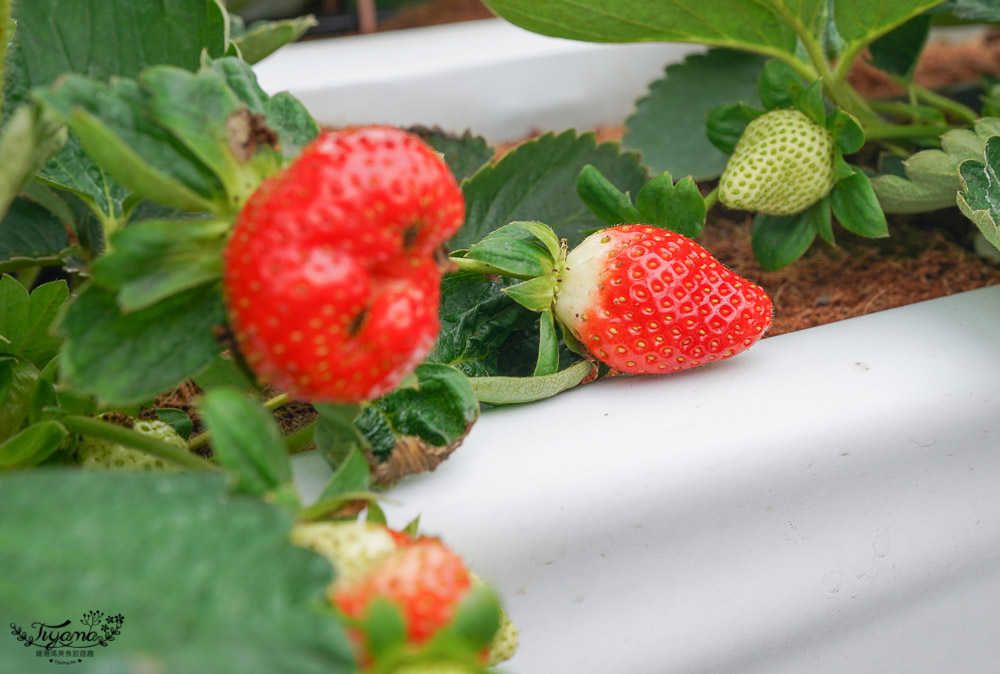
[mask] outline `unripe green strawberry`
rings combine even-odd
[[[365,574],[376,564],[397,549],[404,534],[390,531],[385,526],[356,520],[351,521],[304,523],[297,524],[291,531],[290,540],[293,544],[309,549],[327,558],[335,570],[335,582],[346,582],[354,580]]]
[[[464,203],[461,191],[444,161],[416,136],[388,127],[372,127],[322,134],[284,171],[266,181],[250,198],[239,215],[225,253],[224,283],[230,319],[239,349],[254,372],[273,386],[312,402],[347,403],[373,399],[392,391],[432,350],[438,330],[440,272],[434,253],[463,223]]]
[[[770,111],[751,121],[740,138],[719,181],[719,201],[731,208],[773,215],[789,215],[800,213],[829,193],[834,184],[834,140],[830,131],[820,126],[802,112],[792,109]]]
[[[150,471],[167,471],[178,470],[176,466],[146,453],[106,440],[89,436],[85,436],[78,445],[77,454],[79,462],[83,468],[97,470]],[[171,426],[159,420],[137,421],[132,430],[166,442],[187,451],[187,444]]]
[[[681,235],[645,224],[615,226],[592,234],[567,255],[553,309],[559,319],[597,359],[622,372],[634,374],[666,374],[729,358],[750,347],[763,335],[773,318],[770,297],[759,287],[727,269],[698,244]]]
[[[485,657],[484,664],[490,667],[510,659],[516,652],[519,641],[519,630],[505,610],[501,606],[499,627],[490,644]],[[469,572],[473,587],[481,587],[486,584],[476,572]]]

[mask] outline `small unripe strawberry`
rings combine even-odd
[[[595,358],[622,372],[634,374],[666,374],[729,358],[750,347],[763,335],[773,318],[770,297],[759,287],[727,269],[698,244],[681,235],[645,224],[615,226],[592,234],[567,254],[554,305],[556,316]]]
[[[327,558],[335,570],[335,582],[347,582],[358,578],[366,573],[377,563],[397,549],[400,534],[378,524],[356,521],[301,523],[292,528],[289,540],[295,545],[309,549]]]
[[[770,111],[751,121],[740,138],[719,181],[719,201],[730,208],[780,216],[800,213],[829,193],[834,184],[834,140],[831,133],[797,109]]]
[[[103,439],[86,435],[80,442],[77,449],[77,457],[80,464],[84,469],[101,470],[146,471],[166,471],[177,470],[176,466],[155,456]],[[133,429],[137,432],[166,442],[187,451],[187,445],[181,436],[169,425],[159,420],[143,421],[135,422]]]

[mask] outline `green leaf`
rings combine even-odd
[[[535,377],[553,374],[558,371],[559,361],[559,336],[555,326],[555,321],[551,309],[540,312],[539,329],[539,345],[538,356],[533,374]]]
[[[960,166],[960,172],[963,183],[963,190],[957,194],[957,203],[963,214],[975,223],[985,238],[994,246],[1000,249],[1000,189],[998,181],[998,168],[1000,168],[1000,136],[994,136],[987,141],[984,153],[984,161],[970,160],[963,162]]]
[[[765,63],[758,80],[758,93],[760,101],[766,110],[772,110],[792,107],[801,94],[805,86],[801,77],[791,66],[784,62],[772,59]]]
[[[310,15],[278,21],[263,21],[254,23],[247,27],[244,33],[233,40],[239,49],[242,57],[247,63],[255,64],[281,47],[298,39],[310,28],[317,25],[316,18]]]
[[[109,85],[78,75],[70,75],[59,80],[55,88],[35,92],[34,98],[63,120],[71,129],[83,148],[98,166],[126,188],[142,197],[180,210],[225,212],[226,202],[223,187],[212,171],[163,128],[151,119],[148,96],[134,80],[116,79]]]
[[[826,118],[826,128],[831,131],[838,149],[844,154],[852,154],[861,149],[865,140],[864,130],[854,117],[840,108],[834,108]]]
[[[813,223],[815,229],[820,238],[826,243],[831,246],[835,246],[836,244],[832,226],[832,214],[829,195],[810,207],[808,214]]]
[[[514,342],[521,344],[520,336],[527,330],[537,335],[537,314],[521,306],[502,291],[513,281],[493,278],[474,273],[449,274],[442,280],[439,316],[441,326],[434,350],[428,357],[429,362],[451,364],[471,377],[506,374],[511,374],[510,365],[504,357],[506,345]],[[534,355],[530,365],[534,366]]]
[[[319,126],[301,102],[297,98],[286,92],[280,92],[268,100],[266,106],[266,118],[268,126],[277,132],[282,155],[286,158],[294,158],[299,155],[303,147],[316,137],[320,131]]]
[[[0,470],[21,469],[36,466],[54,453],[69,435],[68,431],[56,421],[43,421],[27,427],[15,435],[0,443]],[[8,580],[12,571],[4,560]],[[10,501],[7,501],[5,513],[10,516]],[[11,495],[5,491],[5,500]],[[4,661],[0,656],[0,665]],[[5,556],[0,554],[0,560]]]
[[[818,80],[808,85],[800,94],[794,105],[817,124],[821,126],[826,125],[827,115],[823,99],[822,88],[822,82]]]
[[[254,388],[253,382],[249,379],[247,375],[229,355],[217,354],[207,368],[193,378],[196,385],[205,391],[224,386],[238,389],[247,392]]]
[[[923,14],[914,17],[890,31],[868,45],[872,65],[881,70],[903,77],[910,77],[927,40],[932,18],[931,14]]]
[[[850,231],[861,236],[873,238],[888,236],[888,228],[885,214],[880,206],[868,177],[859,169],[855,169],[852,176],[839,180],[834,186],[830,194],[833,213],[841,225]]]
[[[719,106],[710,111],[707,118],[705,130],[710,143],[726,154],[731,155],[749,123],[764,113],[760,110],[742,103],[734,103]]]
[[[759,214],[754,218],[751,247],[755,258],[764,270],[771,271],[779,269],[792,263],[804,254],[815,238],[818,229],[813,221],[815,205],[801,213],[790,216],[778,216]]]
[[[286,671],[302,674],[346,674],[355,671],[347,639],[336,617],[322,608],[332,569],[325,558],[287,543],[293,519],[284,512],[254,499],[227,495],[222,478],[185,475],[130,475],[43,470],[14,474],[0,479],[7,520],[0,535],[0,556],[6,581],[0,588],[0,603],[6,607],[6,620],[24,627],[46,615],[73,621],[71,629],[80,629],[80,615],[93,610],[124,616],[120,635],[94,658],[104,672],[130,672],[145,668],[166,672],[236,672],[258,674]],[[0,671],[27,671],[36,661],[33,648],[6,648],[0,651]],[[247,561],[234,571],[234,559]]]
[[[489,233],[485,238],[471,247],[464,256],[469,259],[473,259],[484,263],[504,274],[520,278],[532,278],[544,275],[552,270],[555,262],[549,250],[534,234],[517,223],[512,223]]]
[[[334,498],[342,494],[369,490],[371,485],[371,468],[362,451],[356,445],[348,451],[345,458],[337,466],[334,473],[324,487],[318,499],[320,501]],[[318,445],[318,449],[327,457],[335,452],[334,448]]]
[[[141,73],[140,82],[151,92],[150,113],[154,120],[172,133],[189,151],[214,172],[225,188],[231,210],[235,213],[263,179],[277,170],[280,164],[278,153],[270,146],[256,142],[256,121],[244,103],[230,87],[225,77],[217,69],[205,68],[194,74],[174,67],[156,66]],[[191,105],[190,101],[199,101],[199,105]]]
[[[669,174],[664,173],[647,183],[637,195],[637,205],[643,217],[642,222],[661,228],[670,230],[692,238],[700,234],[705,224],[707,209],[703,198],[695,182],[689,177],[684,179],[673,185]]]
[[[837,0],[833,4],[834,17],[839,34],[848,42],[867,44],[935,5],[940,4],[941,0],[882,0],[876,3],[869,0]]]
[[[0,278],[0,338],[0,353],[8,353],[23,358],[41,369],[57,353],[61,341],[49,332],[57,313],[68,297],[68,287],[64,281],[53,281],[37,287],[30,293],[11,276],[5,275]]]
[[[941,138],[941,149],[924,150],[913,155],[904,162],[907,179],[894,175],[881,175],[872,180],[873,188],[885,213],[916,213],[954,206],[957,192],[963,187],[959,167],[963,161],[982,158],[987,139],[995,135],[1000,135],[1000,118],[981,118],[975,125],[974,130],[958,129],[947,132]]]
[[[103,228],[117,228],[127,217],[126,201],[131,194],[129,190],[114,180],[91,160],[75,135],[69,135],[63,149],[37,172],[37,179],[47,186],[67,191],[80,198],[99,219]]]
[[[494,156],[494,151],[482,137],[476,136],[469,131],[460,136],[446,132],[437,127],[412,126],[407,130],[416,134],[436,151],[443,154],[446,162],[456,179],[460,182],[469,178],[481,168],[491,162]]]
[[[23,423],[28,416],[32,394],[39,376],[39,370],[27,360],[7,355],[0,355],[0,442],[4,441],[19,431]]]
[[[0,272],[11,271],[24,267],[61,264],[71,253],[73,249],[65,227],[62,222],[46,209],[27,199],[19,198],[14,201],[10,208],[0,220]]]
[[[411,452],[406,458],[418,460],[420,470],[430,470],[444,459],[463,439],[479,415],[479,406],[466,376],[456,369],[446,365],[425,363],[417,368],[418,386],[414,389],[400,389],[369,403],[365,403],[356,424],[371,445],[372,453],[379,463],[390,462],[397,450]],[[381,482],[394,481],[395,477]]]
[[[406,642],[407,624],[399,607],[394,603],[382,597],[377,596],[370,603],[361,624],[361,630],[365,637],[365,643],[369,652],[376,658],[384,658],[398,649]]]
[[[330,404],[316,404],[314,406],[319,415],[314,432],[314,442],[324,459],[336,470],[340,468],[353,451],[366,448],[367,442],[354,423],[361,412],[361,406],[357,404],[334,405]]]
[[[588,209],[605,223],[612,225],[640,222],[641,217],[629,198],[628,194],[622,192],[609,181],[594,167],[588,164],[582,168],[577,178],[576,187],[578,194]]]
[[[603,222],[590,212],[575,193],[576,179],[583,167],[591,164],[622,192],[637,192],[645,180],[646,175],[635,154],[621,152],[616,143],[597,144],[592,132],[579,136],[571,130],[558,135],[548,134],[520,146],[494,165],[484,167],[462,185],[466,203],[466,223],[448,245],[453,249],[466,249],[490,232],[512,221],[527,220],[544,222],[550,225],[558,237],[568,239],[570,248],[583,239],[587,233],[604,226]]]
[[[236,389],[218,388],[205,394],[200,405],[200,411],[211,436],[212,448],[220,463],[235,479],[234,492],[256,496],[261,496],[279,489],[290,489],[292,479],[291,466],[280,431],[273,417],[258,403],[252,400]]]
[[[10,119],[6,120],[0,135],[0,219],[2,217],[30,177],[64,146],[66,139],[66,132],[63,126],[49,114],[34,105],[23,105],[14,110]]]
[[[193,423],[189,415],[180,409],[170,408],[158,408],[155,412],[158,419],[173,428],[183,439],[187,440],[190,436],[193,430]]]
[[[589,374],[594,366],[589,361],[581,360],[566,368],[551,375],[532,377],[512,377],[498,376],[476,377],[469,379],[476,397],[480,402],[497,405],[532,402],[553,396],[577,385]]]
[[[134,311],[146,308],[172,295],[221,278],[223,269],[222,255],[231,223],[217,220],[190,219],[186,220],[152,220],[131,225],[118,232],[112,239],[112,252],[98,259],[93,266],[94,279],[99,284],[119,291],[118,302],[124,311]]]
[[[666,67],[665,77],[651,84],[648,95],[636,102],[636,112],[627,119],[623,147],[641,152],[643,163],[655,174],[666,171],[675,176],[691,176],[696,180],[711,179],[721,174],[729,157],[710,143],[706,131],[706,119],[711,111],[721,105],[740,101],[749,106],[757,106],[757,81],[764,63],[763,58],[736,51],[714,49],[705,54],[691,55],[682,63]]]
[[[59,334],[66,339],[62,353],[61,370],[63,378],[80,391],[94,393],[110,404],[140,403],[177,385],[209,365],[220,349],[211,329],[223,321],[221,297],[217,289],[197,288],[174,295],[142,310],[126,313],[117,305],[115,293],[94,285],[85,288],[68,306],[59,326]]]
[[[596,42],[629,42],[648,41],[689,42],[768,53],[793,53],[796,43],[796,36],[790,24],[781,17],[775,3],[748,3],[743,0],[675,0],[669,3],[651,2],[638,3],[628,0],[485,0],[485,4],[501,17],[528,30],[557,37]],[[784,4],[793,16],[814,34],[821,29],[826,0],[796,0]]]
[[[544,275],[506,287],[503,291],[519,304],[534,312],[542,312],[551,311],[556,293],[557,281],[553,275]]]

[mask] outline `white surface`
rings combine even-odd
[[[285,90],[300,98],[321,124],[337,126],[382,123],[404,126],[416,124],[438,125],[449,131],[461,132],[469,128],[492,143],[516,139],[534,131],[621,123],[632,112],[634,100],[646,93],[648,83],[662,76],[664,66],[702,48],[698,46],[656,43],[616,45],[585,43],[539,36],[497,19],[306,42],[287,46],[254,67],[261,86],[270,94]]]
[[[601,674],[688,672],[977,674],[998,671],[1000,610],[1000,287],[993,287],[764,340],[733,360],[662,378],[619,378],[579,388],[540,403],[486,411],[462,447],[435,472],[406,481],[390,493],[385,513],[400,526],[419,513],[424,531],[440,534],[497,588],[522,632],[521,650],[505,669],[511,672]],[[303,494],[314,497],[328,472],[314,456],[295,463]]]

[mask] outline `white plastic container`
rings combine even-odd
[[[544,402],[486,411],[456,454],[432,473],[407,480],[388,494],[385,511],[399,525],[420,514],[424,530],[440,534],[496,587],[522,631],[521,651],[502,669],[529,674],[596,674],[689,672],[974,674],[1000,671],[1000,288],[989,288],[770,338],[731,360],[672,376],[619,378],[574,389]],[[498,142],[529,131],[620,121],[667,61],[679,59],[693,48],[673,45],[591,45],[538,37],[496,21],[295,45],[258,66],[262,83],[270,92],[288,88],[307,103],[322,123],[438,124],[453,131],[468,128]],[[294,465],[303,497],[313,499],[330,473],[317,456],[303,456]]]

